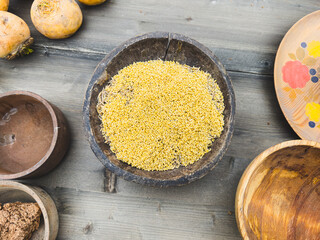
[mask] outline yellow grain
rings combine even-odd
[[[151,171],[155,170],[162,171],[189,165],[200,159],[203,155],[209,151],[214,139],[220,136],[224,125],[223,113],[224,109],[223,96],[219,87],[211,75],[196,68],[170,61],[153,60],[146,62],[136,62],[122,69],[112,79],[110,83],[103,89],[98,98],[97,110],[102,121],[101,130],[107,142],[118,159],[140,169]]]

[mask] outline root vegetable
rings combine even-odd
[[[7,11],[8,9],[9,4],[9,0],[0,0],[0,11]]]
[[[96,5],[98,5],[103,3],[107,0],[79,0],[79,2],[83,3],[83,4],[91,6]]]
[[[45,36],[51,39],[60,39],[67,38],[74,34],[78,30],[82,23],[83,16],[80,8],[78,4],[73,0],[35,0],[32,5],[31,10],[31,18],[34,25],[39,32]]]
[[[12,59],[18,55],[26,53],[29,53],[30,49],[27,47],[33,42],[33,38],[30,35],[30,31],[28,26],[22,19],[15,15],[11,13],[4,11],[0,11],[0,58]]]

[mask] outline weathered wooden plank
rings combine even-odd
[[[202,233],[198,232],[188,231],[177,229],[172,229],[162,228],[158,226],[151,227],[123,224],[115,221],[97,220],[88,221],[88,219],[69,215],[60,215],[60,222],[63,226],[60,230],[58,237],[59,240],[88,239],[110,239],[114,240],[133,239],[141,240],[146,239],[170,239],[174,240],[179,239],[204,239],[229,240],[242,239],[239,236],[225,235],[217,233],[207,232]],[[86,229],[91,227],[91,223],[93,225],[92,229],[86,234],[82,233],[87,231]],[[192,229],[197,228],[194,224]]]
[[[35,29],[31,21],[29,12],[32,1],[11,0],[10,10],[25,19],[30,27],[36,42],[36,48],[44,49],[48,52],[69,52],[65,54],[73,54],[88,57],[99,58],[120,43],[135,35],[153,31],[167,31],[181,33],[196,39],[213,50],[220,59],[230,70],[269,74],[272,73],[274,55],[281,39],[291,25],[304,15],[318,9],[320,5],[319,1],[309,0],[302,1],[296,0],[257,0],[253,1],[241,0],[237,1],[207,0],[196,1],[190,0],[163,1],[147,0],[110,0],[98,7],[82,7],[84,18],[84,24],[78,33],[68,40],[58,41],[49,40],[39,34]]]
[[[79,191],[64,188],[46,189],[56,200],[60,216],[61,224],[59,235],[59,239],[83,239],[87,238],[96,239],[104,239],[107,235],[109,239],[121,239],[134,237],[136,239],[207,239],[213,237],[219,239],[239,239],[239,234],[236,227],[234,213],[230,212],[224,208],[220,208],[210,205],[201,205],[196,202],[189,204],[171,202],[166,200],[148,199],[137,197],[125,197],[113,194]]]

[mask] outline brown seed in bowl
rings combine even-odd
[[[0,181],[0,202],[2,203],[23,202],[28,203],[32,202],[36,202],[40,208],[42,214],[39,229],[35,231],[32,235],[32,240],[53,240],[57,239],[57,237],[59,226],[59,219],[57,210],[54,202],[50,196],[42,189],[38,187],[25,185],[16,181]]]
[[[37,203],[25,203],[18,202],[14,203],[6,203],[2,207],[0,203],[0,240],[27,240],[31,238],[33,232],[39,228],[40,221],[41,211]]]

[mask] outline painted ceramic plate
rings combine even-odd
[[[274,76],[275,82],[275,87],[279,103],[284,114],[289,123],[296,133],[303,139],[312,140],[320,142],[320,52],[320,11],[316,11],[306,16],[297,22],[288,32],[283,39],[278,50],[275,62]]]

